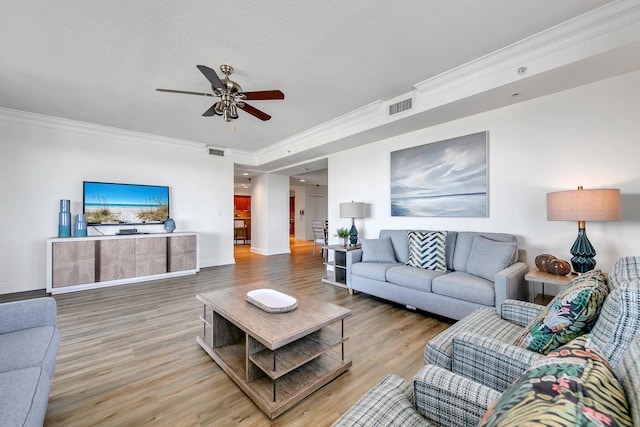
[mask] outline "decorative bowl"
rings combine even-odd
[[[250,303],[269,313],[285,313],[293,310],[297,308],[297,299],[274,289],[258,289],[247,292],[246,296],[246,300]]]
[[[535,257],[535,264],[537,268],[541,271],[545,272],[549,272],[548,267],[549,269],[549,262],[552,260],[556,259],[555,256],[548,254],[541,254]]]
[[[552,274],[562,276],[567,275],[571,270],[571,265],[567,261],[559,259],[553,259],[548,262],[547,271]]]

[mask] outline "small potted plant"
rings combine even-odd
[[[342,246],[347,246],[347,242],[350,235],[349,229],[345,228],[338,228],[336,236],[339,237],[342,241]]]

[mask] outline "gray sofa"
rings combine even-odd
[[[465,232],[447,231],[445,248],[446,271],[438,271],[405,265],[410,257],[408,230],[380,230],[379,239],[361,239],[362,248],[348,251],[346,260],[347,286],[350,291],[356,291],[453,319],[460,319],[479,308],[488,308],[499,311],[502,302],[508,299],[522,299],[524,290],[524,277],[528,270],[524,250],[518,250],[516,236],[509,234],[499,233]]]
[[[56,301],[52,298],[47,297],[0,304],[0,423],[3,427],[24,426],[43,426],[47,409],[50,389],[60,342],[60,336],[56,323]]]

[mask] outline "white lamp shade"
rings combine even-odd
[[[621,216],[620,193],[620,189],[593,189],[587,190],[580,189],[576,190],[553,192],[547,194],[547,220],[590,221],[601,221],[620,220]]]
[[[340,218],[364,218],[366,214],[366,204],[362,202],[348,202],[344,203],[340,203]]]

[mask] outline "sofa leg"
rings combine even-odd
[[[406,307],[407,309],[415,311],[416,309],[416,307],[410,305],[406,305]]]

